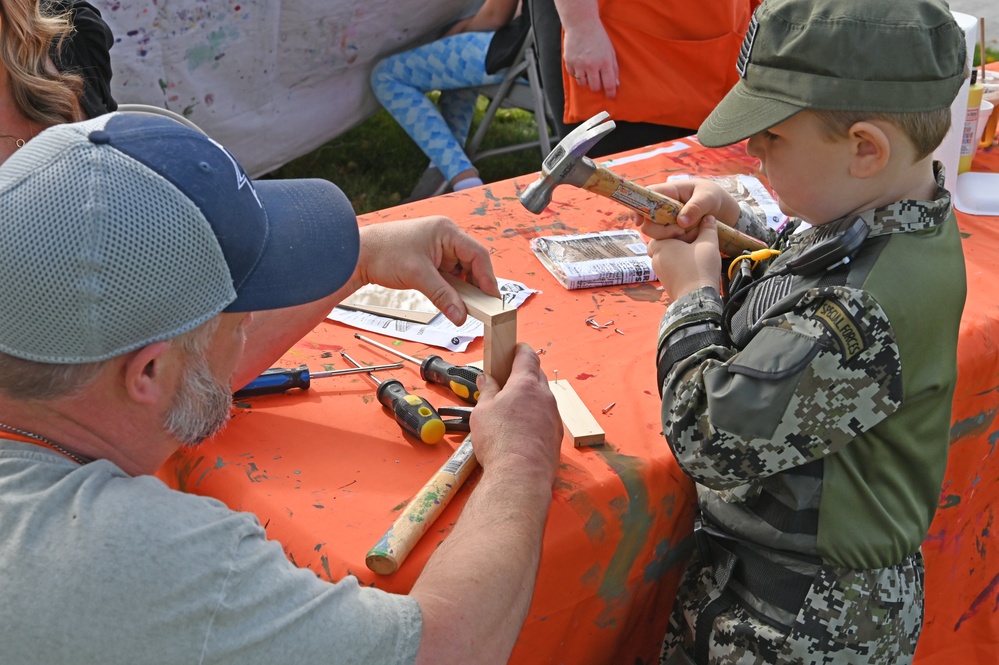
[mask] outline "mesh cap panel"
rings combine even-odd
[[[352,275],[359,251],[359,231],[349,201],[333,183],[318,179],[253,182],[229,152],[203,134],[169,119],[148,115],[115,113],[78,123],[56,125],[41,132],[0,166],[0,312],[0,351],[25,359],[51,363],[78,363],[104,360],[186,332],[224,311],[240,312],[292,307],[323,298],[343,286]]]
[[[208,222],[194,204],[158,174],[113,149],[98,151],[55,145],[48,149],[65,151],[61,158],[40,170],[10,174],[16,178],[4,201],[0,272],[0,309],[0,350],[28,360],[59,363],[91,362],[105,359],[190,330],[217,314],[236,297],[225,261]],[[158,202],[154,215],[150,215],[149,199]],[[75,187],[57,186],[53,183],[78,183]]]

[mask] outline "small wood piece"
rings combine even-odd
[[[484,333],[484,346],[483,371],[495,378],[502,387],[510,376],[517,338],[517,320],[515,316],[498,324],[485,324]]]
[[[605,443],[605,433],[591,413],[565,378],[557,381],[549,381],[549,385],[555,397],[560,415],[565,429],[575,447],[601,444]]]
[[[517,340],[517,309],[512,307],[505,308],[502,299],[487,295],[471,284],[459,278],[445,274],[444,276],[462,298],[470,315],[482,322],[484,326],[484,348],[483,371],[494,377],[500,385],[504,385],[510,374]]]

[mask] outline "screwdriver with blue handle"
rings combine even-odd
[[[233,394],[235,399],[268,394],[282,393],[295,388],[308,390],[313,379],[324,378],[346,374],[363,373],[401,368],[403,363],[394,363],[361,368],[352,368],[324,371],[311,373],[306,365],[301,365],[296,368],[283,368],[277,367],[266,370],[258,377]]]
[[[404,359],[419,365],[421,377],[426,381],[447,387],[457,396],[465,401],[473,404],[477,403],[479,393],[476,383],[477,377],[484,372],[480,369],[471,365],[461,366],[453,365],[437,355],[431,355],[422,360],[405,354],[355,332],[354,337]]]
[[[401,382],[395,379],[380,381],[370,371],[367,375],[377,386],[376,396],[379,402],[393,411],[396,420],[404,430],[425,443],[436,444],[442,440],[446,431],[446,426],[438,413],[430,403],[421,397],[408,393]],[[364,367],[345,352],[341,351],[341,357],[356,367]]]

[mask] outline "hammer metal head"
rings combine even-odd
[[[519,196],[520,201],[532,213],[539,214],[551,201],[553,188],[561,184],[566,183],[581,186],[592,171],[592,162],[585,158],[585,153],[607,134],[615,128],[614,120],[606,120],[610,115],[606,112],[601,112],[581,124],[562,139],[543,162],[539,179],[527,187]],[[579,168],[584,161],[589,163],[589,168],[584,168],[582,174]],[[581,182],[572,175],[583,175]]]

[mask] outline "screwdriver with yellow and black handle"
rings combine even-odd
[[[432,405],[421,397],[408,393],[401,382],[395,379],[380,381],[370,372],[366,374],[377,386],[376,396],[379,402],[393,411],[396,420],[403,429],[425,443],[436,444],[442,440],[446,431],[446,425]],[[356,367],[364,367],[345,352],[341,351],[342,357]]]
[[[436,355],[431,355],[422,360],[405,354],[355,332],[354,337],[404,359],[419,365],[421,377],[426,381],[447,387],[457,396],[469,403],[476,404],[479,394],[476,384],[477,377],[484,372],[475,366],[457,366],[448,362]]]
[[[316,379],[349,374],[370,372],[401,368],[403,363],[393,363],[362,368],[352,368],[314,372],[310,372],[307,366],[303,364],[296,368],[286,368],[276,367],[266,370],[258,377],[234,393],[233,398],[238,399],[260,395],[282,393],[295,388],[306,390],[310,388],[312,380]]]

